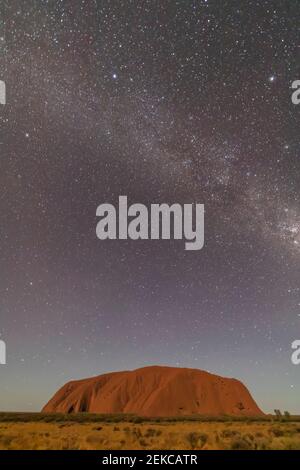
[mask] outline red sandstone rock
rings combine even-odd
[[[190,415],[196,414],[218,416],[216,415],[258,416],[263,414],[244,385],[236,379],[222,377],[197,369],[151,366],[131,371],[109,373],[96,377],[70,382],[63,386],[43,408],[42,412],[60,412],[64,413],[79,412],[106,413],[125,413],[151,417],[160,416],[167,416]]]

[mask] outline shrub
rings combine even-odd
[[[281,437],[285,435],[283,434],[285,434],[283,430],[279,428],[271,428],[270,431],[275,437]]]
[[[235,437],[240,436],[240,432],[235,430],[227,429],[226,429],[222,431],[221,432],[220,434],[222,438],[231,438]]]
[[[235,439],[231,442],[231,449],[234,450],[250,450],[252,446],[251,445],[245,438],[243,438],[240,437]]]
[[[192,449],[194,449],[198,447],[202,448],[205,444],[207,442],[208,436],[206,433],[202,433],[192,432],[187,435],[187,439]]]
[[[144,439],[140,439],[139,442],[140,446],[143,447],[147,447],[148,445],[147,441]]]
[[[86,442],[91,445],[94,446],[98,446],[103,443],[103,438],[97,434],[90,434],[86,436]]]
[[[146,430],[145,437],[151,437],[160,436],[162,432],[160,431],[162,430],[158,430],[154,428],[149,428]]]

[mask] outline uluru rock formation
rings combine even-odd
[[[258,416],[263,414],[244,385],[236,379],[222,377],[196,369],[179,368],[160,366],[151,366],[131,371],[115,372],[106,374],[91,378],[69,382],[61,388],[45,406],[42,412],[60,412],[64,413],[81,412],[104,413],[124,413],[142,416],[155,417],[186,415],[213,415]]]

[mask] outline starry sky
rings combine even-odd
[[[291,342],[300,338],[300,211],[299,108],[291,102],[291,83],[299,77],[299,5],[297,1],[157,0],[26,0],[2,0],[0,7],[0,79],[6,82],[8,103],[0,108],[1,131],[0,140],[0,336],[7,344],[7,366],[0,366],[0,410],[39,410],[57,389],[68,380],[155,364],[198,368],[243,380],[265,412],[278,408],[299,414],[300,366],[291,365]],[[96,236],[96,207],[105,201],[117,205],[119,195],[127,195],[129,203],[205,203],[205,247],[200,251],[184,251],[183,241],[125,240],[100,241]]]

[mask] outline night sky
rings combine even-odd
[[[300,366],[291,365],[291,342],[300,338],[300,212],[299,107],[291,102],[291,83],[299,78],[299,2],[291,1],[162,0],[57,1],[3,0],[0,7],[0,79],[7,83],[7,104],[0,107],[0,336],[7,344],[7,366],[0,366],[0,410],[39,410],[60,386],[72,379],[155,364],[198,368],[242,380],[265,412],[278,408],[299,413]],[[205,247],[199,251],[185,251],[183,241],[100,240],[96,238],[97,205],[107,202],[117,205],[119,195],[128,195],[128,203],[205,203]]]

